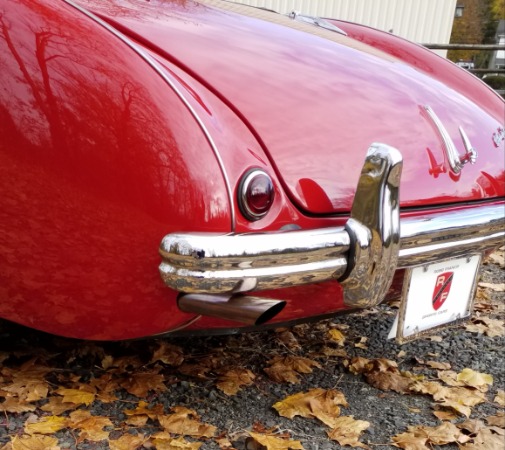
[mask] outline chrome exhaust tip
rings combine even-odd
[[[268,299],[257,297],[232,294],[219,295],[207,294],[183,294],[178,299],[178,306],[181,311],[219,318],[243,323],[249,325],[260,325],[270,320],[278,314],[284,307],[286,303],[285,301]]]

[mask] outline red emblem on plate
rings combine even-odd
[[[433,307],[436,311],[441,307],[447,298],[449,294],[454,275],[454,272],[447,272],[440,274],[437,278],[432,299]]]

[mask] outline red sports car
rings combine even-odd
[[[170,333],[226,332],[268,324],[285,323],[378,305],[386,296],[403,291],[397,335],[402,339],[470,314],[475,280],[482,255],[502,243],[505,235],[504,101],[473,75],[418,45],[380,31],[352,23],[293,14],[287,16],[220,0],[1,0],[0,15],[0,317],[55,334],[86,339],[116,340]]]

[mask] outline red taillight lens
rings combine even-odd
[[[239,200],[239,204],[242,214],[248,219],[253,221],[258,220],[265,216],[269,210],[274,200],[274,187],[270,176],[263,171],[258,169],[254,169],[244,175],[241,181],[238,194]]]

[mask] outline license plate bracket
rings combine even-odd
[[[479,253],[465,257],[449,259],[407,269],[405,275],[401,302],[396,327],[396,340],[401,343],[418,338],[422,335],[466,318],[470,317],[472,313],[478,274],[482,257]]]

